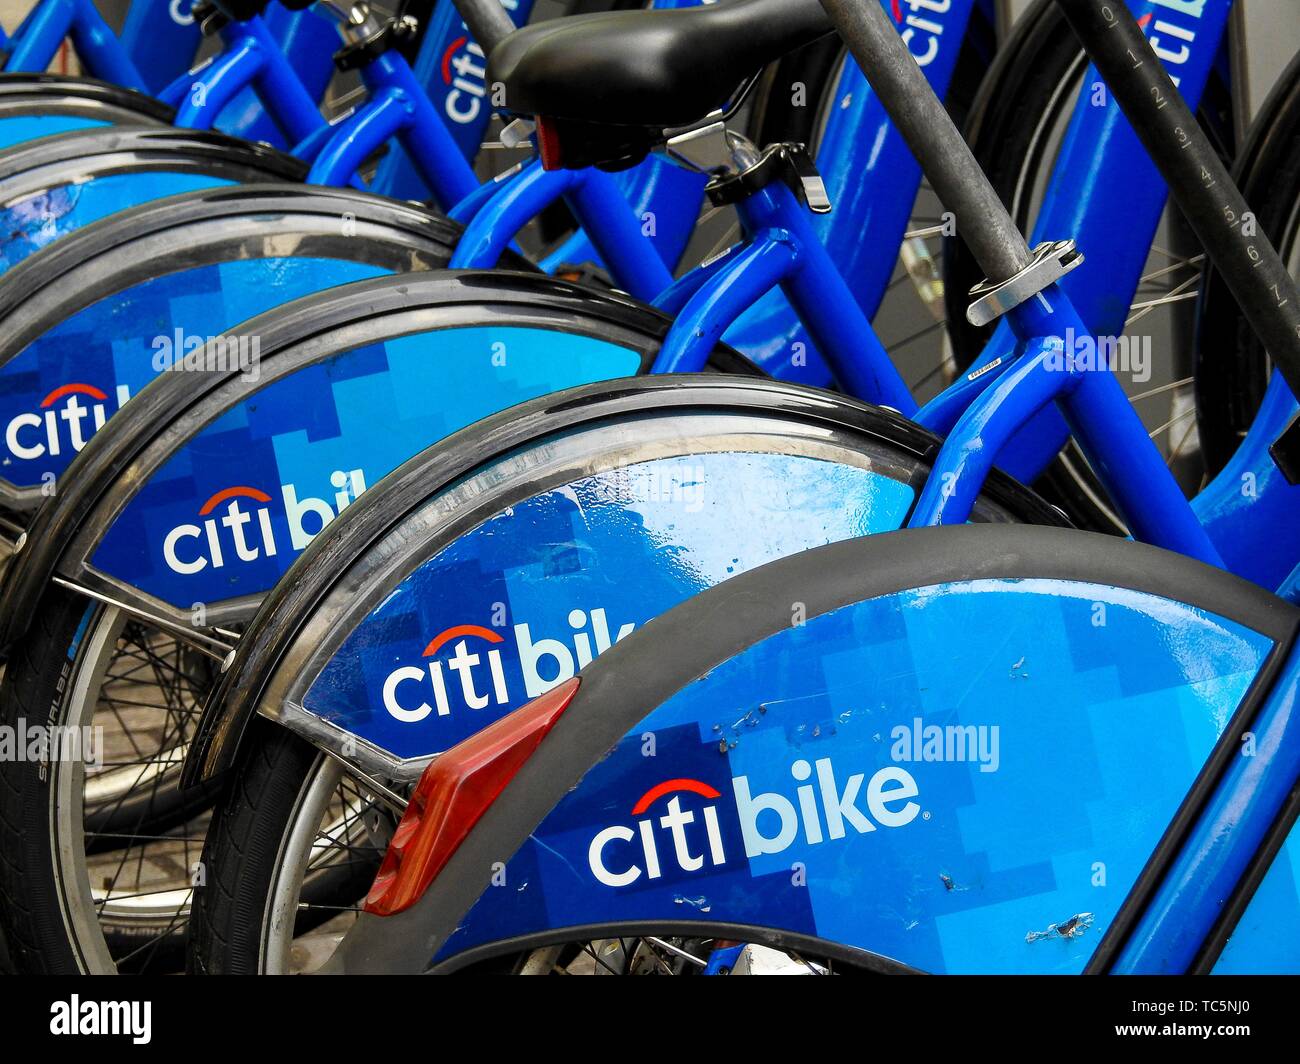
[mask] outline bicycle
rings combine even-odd
[[[604,454],[621,455],[621,461],[598,457],[598,447],[583,448],[583,436],[598,440],[602,419],[617,427],[621,410],[618,393],[633,387],[614,389],[607,410],[601,410],[592,389],[497,417],[414,460],[361,499],[317,538],[269,599],[226,670],[186,772],[190,780],[203,778],[228,765],[233,745],[218,737],[244,733],[249,745],[240,757],[236,785],[244,799],[239,808],[220,806],[204,865],[219,874],[217,890],[200,890],[194,918],[198,970],[245,970],[286,965],[298,901],[296,879],[329,837],[363,849],[350,855],[379,874],[368,900],[369,910],[346,935],[335,965],[362,971],[378,966],[411,967],[418,952],[420,968],[429,962],[431,940],[441,949],[457,926],[467,929],[439,958],[467,962],[485,958],[488,951],[474,952],[490,939],[496,952],[515,958],[521,949],[549,945],[559,937],[553,925],[533,939],[513,937],[545,912],[515,890],[487,891],[478,913],[472,910],[487,880],[488,846],[506,883],[526,885],[542,874],[539,863],[528,864],[542,849],[525,849],[521,864],[500,869],[500,861],[532,830],[541,830],[544,844],[555,845],[559,832],[588,846],[587,822],[571,815],[571,808],[598,808],[607,816],[613,786],[627,786],[629,799],[646,790],[632,817],[663,795],[645,786],[659,779],[656,763],[644,756],[646,742],[662,738],[674,751],[695,750],[682,765],[683,778],[711,779],[728,763],[717,755],[744,757],[751,726],[783,742],[791,720],[784,716],[766,733],[753,717],[760,700],[744,693],[733,701],[708,686],[713,678],[724,685],[729,674],[720,667],[753,633],[756,642],[778,623],[801,641],[807,616],[836,618],[829,601],[842,592],[845,602],[872,599],[906,560],[899,587],[916,587],[917,574],[945,581],[950,557],[913,547],[914,537],[889,535],[799,556],[733,580],[717,562],[717,525],[703,519],[687,527],[701,542],[674,566],[692,576],[675,620],[650,621],[638,637],[639,618],[660,612],[666,594],[654,589],[673,571],[666,563],[650,564],[663,522],[648,527],[645,541],[618,549],[618,530],[635,527],[617,516],[619,495],[611,490],[608,518],[596,509],[603,496],[577,470],[595,481],[643,464],[653,485],[656,448],[664,438],[676,441],[667,454],[688,459],[691,453],[673,430],[649,431],[649,418],[634,416],[651,405],[629,406],[622,433],[612,426]],[[1211,578],[1194,562],[1175,558],[1156,566],[1156,553],[1141,547],[1077,546],[1089,562],[1109,552],[1106,563],[1078,563],[1063,550],[1073,533],[982,527],[941,532],[956,544],[959,532],[975,545],[951,555],[962,579],[989,577],[995,587],[1019,576],[1080,580],[1077,573],[1098,572],[1099,583],[1144,591],[1170,602],[1170,583],[1154,572],[1167,566],[1185,585],[1194,572],[1196,594],[1182,593],[1188,636],[1204,641],[1212,631],[1220,641],[1207,656],[1225,662],[1223,670],[1205,675],[1232,678],[1222,697],[1243,700],[1252,680],[1279,665],[1294,629],[1294,614],[1274,598],[1226,577]],[[1016,394],[1020,381],[1038,378],[1051,395],[1061,394],[1062,379],[1045,376],[1044,361],[1060,343],[1031,348],[999,373],[971,374],[967,388],[990,376],[996,379],[966,411],[940,451],[918,496],[902,503],[908,525],[960,522],[972,516],[965,502],[978,494],[997,449],[1042,402]],[[737,939],[788,946],[794,934],[796,945],[829,949],[836,960],[864,961],[862,941],[846,942],[842,922],[811,939],[805,908],[767,927],[738,927],[721,915],[712,927],[709,895],[682,894],[682,880],[671,877],[663,891],[632,891],[596,905],[586,883],[574,904],[597,916],[598,926],[576,928],[580,941],[659,934],[657,941],[696,934],[714,940]],[[1175,885],[1181,881],[1182,868],[1158,895],[1150,878],[1143,881],[1144,895],[1130,904],[1105,945],[1107,963],[1145,965],[1162,956],[1168,964],[1190,963],[1206,943],[1204,914],[1177,910]],[[1072,410],[1080,437],[1104,473],[1114,466],[1100,458],[1122,453],[1128,463],[1146,462],[1141,447],[1151,448],[1127,404],[1097,397],[1118,387],[1108,375],[1074,381],[1085,398]],[[1171,515],[1157,499],[1156,484],[1144,483],[1141,492],[1111,484],[1134,526],[1193,555],[1208,548],[1198,529]],[[1136,863],[1158,839],[1215,740],[1213,734],[1185,761],[1186,771],[1150,809],[1150,821],[1121,863],[1130,872],[1119,886],[1125,894],[1137,878]],[[878,59],[879,76],[898,95],[917,100],[917,86],[905,77],[915,71],[894,46],[897,39],[877,22],[874,37],[849,40]],[[927,170],[936,181],[961,183],[946,166],[961,155],[950,140],[934,133],[940,126],[931,110],[924,113],[926,135],[911,127]],[[700,724],[673,706],[653,722],[667,731],[629,729],[682,684],[703,674]],[[880,632],[881,647],[900,637],[886,607],[863,621],[848,615],[838,641],[822,630],[815,636],[831,655],[865,632]],[[767,688],[790,686],[796,714],[822,676],[804,674],[801,657],[783,652],[779,659],[792,671],[746,673]],[[621,691],[627,715],[611,714],[608,732],[586,711],[568,725],[566,703],[594,675],[593,706],[608,707],[603,692]],[[587,531],[577,553],[531,578],[524,559],[548,557],[547,544],[564,545],[574,526],[557,519],[577,508]],[[1067,304],[1054,283],[1047,283],[1041,305],[1027,284],[1009,313],[1022,327],[1042,313],[1060,314]],[[1117,942],[1138,925],[1134,913],[1154,897],[1160,902],[1162,923],[1133,955],[1121,957]],[[1115,635],[1104,629],[1097,639],[1130,640],[1134,660],[1157,660],[1168,636],[1154,624],[1138,641],[1131,627]],[[1285,308],[1272,311],[1272,321],[1283,327],[1267,334],[1279,369],[1293,376],[1297,365],[1285,337],[1296,339]],[[793,741],[813,743],[820,722],[831,742],[844,705],[832,702],[823,710],[814,705]],[[988,257],[1020,255],[1007,223],[976,234],[976,251]],[[784,588],[818,575],[805,598],[767,596],[755,591],[768,571],[791,574]],[[1069,944],[1066,966],[1083,961],[1076,944],[1092,921],[1061,917],[1058,925],[1045,933]],[[727,384],[679,382],[675,404],[699,389],[702,409],[723,406],[716,393]],[[1159,619],[1169,607],[1160,602],[1135,606],[1121,595],[1098,592],[1080,602],[1102,601]],[[399,788],[415,777],[433,750],[451,751],[426,772],[417,799],[407,808]],[[1236,722],[1216,746],[1204,779],[1215,779],[1241,731]],[[581,679],[564,683],[520,713],[498,719],[499,711],[577,672],[584,665]],[[253,822],[268,828],[268,847],[236,857],[230,845],[248,843]],[[466,626],[491,616],[491,597],[506,603],[505,631]],[[969,180],[970,187],[948,188],[955,202],[987,202],[988,187]],[[591,784],[573,791],[573,806],[556,807],[556,820],[539,823],[567,788],[587,774]],[[1205,166],[1218,188],[1228,185],[1202,146],[1191,139],[1196,166]],[[945,879],[942,867],[933,873],[933,895],[941,898],[964,885],[959,875]],[[602,641],[586,634],[597,600],[609,634]],[[589,773],[590,766],[626,733],[608,772]],[[1260,255],[1269,279],[1257,287],[1267,302],[1270,285],[1280,284],[1278,263]],[[1118,55],[1146,48],[1139,30],[1122,26],[1126,33]],[[827,561],[869,557],[872,549],[881,560],[874,567],[849,569]],[[1100,408],[1108,431],[1121,439],[1098,440],[1088,424]],[[649,606],[638,614],[610,602],[615,590]],[[1235,288],[1252,275],[1238,260],[1223,272]],[[971,631],[969,621],[936,626],[934,639]],[[1265,708],[1284,719],[1287,687],[1284,683]],[[1281,801],[1293,782],[1289,776],[1270,787],[1270,800]],[[517,771],[519,783],[499,805],[490,801]],[[610,577],[617,573],[637,572],[637,587],[619,587]],[[690,745],[682,748],[668,725],[683,720]],[[482,787],[457,790],[469,771],[481,772]],[[1223,265],[1223,248],[1212,229],[1204,231],[1212,251]],[[976,428],[984,432],[985,452],[977,457],[970,449]],[[1167,473],[1158,490],[1171,505],[1176,489]],[[639,897],[653,910],[656,932],[634,905]],[[850,686],[862,676],[861,662],[839,677]],[[636,841],[636,826],[600,838]],[[1272,442],[1272,435],[1248,437],[1243,447],[1263,447]],[[1191,828],[1195,808],[1190,804],[1175,825]],[[606,915],[632,898],[627,920]],[[466,685],[458,694],[446,680],[454,669]],[[673,654],[664,659],[664,643],[651,637],[668,631]],[[554,409],[548,432],[527,435],[534,426],[547,426],[545,407]],[[708,646],[697,655],[681,649],[693,638]],[[1024,631],[1043,632],[1036,607]],[[595,407],[590,431],[577,420],[588,407]],[[853,731],[859,743],[871,743],[871,727]],[[1168,170],[1177,166],[1167,149],[1156,156]],[[719,718],[717,705],[738,705],[735,715]],[[1164,102],[1174,99],[1167,83],[1155,81]],[[1213,603],[1222,620],[1205,619],[1202,609]],[[717,589],[694,599],[689,595],[720,579]],[[649,437],[641,449],[628,443],[639,431]],[[688,523],[680,505],[670,510],[677,524]],[[1088,47],[1102,60],[1106,53],[1093,36]],[[1234,766],[1228,784],[1239,787],[1243,772]],[[1084,3],[1072,6],[1071,19],[1086,17]],[[1261,704],[1253,693],[1240,721]],[[602,866],[616,880],[632,870]],[[596,877],[596,884],[617,888],[627,883]],[[981,622],[980,632],[1001,633],[1000,625]],[[681,424],[697,433],[691,414],[682,413]],[[479,731],[490,718],[513,722]],[[646,691],[646,700],[626,698],[628,690]],[[859,26],[869,26],[868,9],[858,11]],[[774,894],[788,908],[793,896],[787,891]],[[1058,597],[1041,596],[1051,609],[1060,609]],[[390,857],[381,870],[377,854],[387,847]],[[762,622],[747,619],[748,612],[762,608]],[[774,386],[756,383],[748,387],[761,394]],[[1159,127],[1148,113],[1144,133]],[[552,724],[557,729],[553,742],[543,737]],[[997,543],[1006,545],[1006,562],[999,559]],[[1194,220],[1207,221],[1204,209],[1192,212]],[[725,837],[735,844],[734,818]],[[1248,301],[1258,322],[1267,316]],[[1014,682],[1020,664],[1007,662]],[[741,525],[752,536],[764,526]],[[1172,937],[1182,952],[1166,952]],[[713,863],[728,865],[719,848]],[[406,807],[400,833],[396,811]],[[512,434],[506,420],[524,423]],[[1001,412],[1014,424],[995,424]],[[918,594],[918,610],[932,601]],[[898,802],[915,797],[895,790]],[[259,712],[273,721],[250,721]],[[706,618],[718,631],[700,628]],[[1209,727],[1225,722],[1211,714]],[[631,21],[623,29],[635,41]],[[474,732],[461,749],[454,744]],[[400,916],[423,893],[424,900]],[[712,474],[696,477],[708,486]],[[629,673],[628,659],[641,663]],[[638,514],[636,501],[623,504]],[[635,773],[626,767],[640,757]],[[576,729],[588,733],[575,743]],[[579,639],[587,639],[585,660]],[[534,748],[545,753],[529,761]],[[554,511],[550,526],[541,519]],[[562,863],[568,850],[558,847]]]
[[[98,596],[111,598],[118,608],[126,602],[153,626],[162,631],[178,634],[191,632],[188,609],[195,601],[212,602],[234,598],[234,612],[228,616],[247,615],[248,596],[257,596],[282,569],[289,556],[278,548],[274,561],[261,557],[256,567],[240,574],[234,582],[218,579],[215,586],[198,592],[193,582],[176,580],[158,567],[156,561],[140,558],[140,548],[146,541],[134,530],[141,526],[132,524],[143,518],[131,515],[128,520],[114,526],[117,530],[116,536],[98,557],[99,565],[110,564],[115,570],[109,580],[99,586]],[[47,546],[53,548],[59,545],[64,533],[51,534],[51,529],[58,528],[69,530],[75,527],[84,531],[79,540],[96,551],[114,517],[126,511],[126,495],[134,496],[140,483],[128,485],[124,482],[116,489],[107,481],[94,480],[86,483],[88,488],[93,484],[93,492],[101,492],[106,505],[95,517],[85,507],[90,497],[75,490],[77,478],[73,478],[74,490],[61,495],[58,505],[59,517],[56,524],[44,524],[34,531],[32,538],[40,545],[40,551],[26,551],[26,557],[21,557],[22,571],[10,602],[16,604],[5,612],[15,620],[30,616],[56,564],[65,565],[76,572],[72,579],[82,588],[94,583],[94,578],[88,580],[81,562],[73,562],[71,553],[65,561],[56,562]],[[934,438],[927,438],[923,446],[910,441],[904,430],[894,423],[881,430],[898,452],[885,479],[905,483],[917,475],[918,461],[924,457],[925,449],[935,446]],[[181,437],[185,438],[191,454],[202,454],[207,445],[201,438],[201,428],[211,416],[212,405],[192,406],[182,420]],[[1017,495],[1002,513],[1007,516],[1028,515],[1030,519],[1055,520],[1041,505]],[[136,440],[130,446],[142,445],[161,428],[163,422],[152,422],[147,432],[122,424],[122,438]],[[249,388],[223,386],[219,402],[232,409],[250,394]],[[620,344],[607,345],[605,357],[610,360],[609,364],[622,367],[616,372],[625,372],[631,365],[625,350],[619,351]],[[328,303],[313,303],[310,314],[305,312],[295,320],[300,323],[321,318]],[[123,452],[105,447],[100,453],[113,455],[112,462],[100,468],[107,469],[126,466]],[[311,498],[313,503],[328,498],[336,484],[326,488],[323,480],[320,488],[313,487]],[[518,296],[530,302],[539,299],[536,285],[531,282],[519,291]],[[143,515],[149,510],[149,503],[145,495],[133,501],[132,515]],[[210,654],[215,648],[222,656],[229,645],[222,634],[216,645],[200,640]],[[163,469],[163,449],[160,443],[154,450],[155,457],[149,460],[154,471]],[[177,438],[169,454],[174,454],[181,465],[189,461]],[[447,298],[445,285],[440,292],[431,285],[428,289],[434,297],[428,305],[432,309],[437,306],[437,300]],[[901,514],[886,510],[880,515],[884,526],[901,518]],[[399,315],[389,312],[391,323],[383,327],[389,329],[403,327]],[[645,340],[639,340],[638,345],[643,353],[636,363],[645,367],[644,352],[652,350]],[[391,463],[411,453],[398,448],[384,461]],[[363,290],[362,294],[351,298],[374,299],[374,294],[383,285]],[[592,299],[593,309],[606,316],[622,314],[617,308],[600,310]],[[455,313],[462,300],[448,299],[446,312]],[[492,297],[499,300],[504,279],[497,279]],[[300,500],[308,489],[298,483],[295,487],[295,498]],[[482,405],[466,405],[466,414],[485,410]],[[312,393],[304,391],[298,395],[298,402],[306,403]],[[220,575],[210,569],[203,579],[207,581]],[[199,509],[209,495],[195,500],[195,509]],[[155,537],[155,542],[162,542],[169,527]],[[435,434],[445,433],[454,423],[439,428]],[[330,470],[322,468],[318,474],[327,478]],[[335,469],[342,474],[346,486],[347,470]],[[653,329],[649,335],[651,343],[656,342]],[[282,535],[288,535],[288,525],[284,523]],[[382,462],[377,467],[381,473],[387,466]],[[61,619],[56,626],[61,631],[65,622]],[[220,469],[212,466],[210,471],[214,476]],[[410,299],[410,288],[401,296]],[[560,304],[567,313],[570,303]],[[313,506],[312,513],[318,515],[322,512]],[[172,406],[171,410],[179,412],[181,406]],[[214,623],[222,623],[216,618],[222,615],[214,614]],[[170,392],[178,394],[179,388],[170,388]],[[354,505],[348,492],[348,506]],[[274,519],[280,522],[286,520],[278,515]],[[109,558],[115,554],[118,558],[110,563]],[[193,564],[193,559],[186,558],[186,564]],[[475,298],[486,298],[488,292]],[[165,477],[156,483],[161,487]],[[218,402],[215,392],[212,402]],[[200,490],[196,484],[191,490]],[[563,383],[552,380],[549,384]],[[842,530],[835,535],[846,534]],[[335,350],[340,355],[346,352]]]
[[[5,83],[18,85],[25,82],[42,87],[46,112],[67,112],[58,95],[78,96],[107,89],[100,81],[118,87],[117,103],[151,117],[149,99],[186,74],[186,67],[200,45],[199,19],[188,4],[173,0],[140,0],[129,7],[120,37],[114,34],[91,0],[38,0],[18,30],[3,42]],[[275,6],[270,13],[267,31],[272,41],[285,43],[287,59],[316,96],[323,90],[330,71],[321,58],[327,57],[331,31],[306,14]],[[262,111],[259,101],[250,93],[245,93],[225,130],[233,134],[280,144],[280,130]],[[65,40],[69,40],[89,78],[44,75]],[[39,126],[29,132],[39,135]]]

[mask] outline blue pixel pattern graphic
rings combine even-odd
[[[389,273],[380,267],[344,260],[278,257],[216,263],[155,277],[87,306],[36,339],[0,368],[0,426],[5,427],[0,456],[0,478],[18,488],[36,487],[61,473],[107,419],[163,369],[170,369],[207,339],[224,335],[238,324],[277,305],[321,289]],[[245,337],[243,350],[250,370],[257,366],[258,337]]]
[[[264,593],[275,583],[310,540],[365,489],[414,454],[487,415],[556,390],[637,373],[641,353],[600,339],[536,328],[483,326],[430,331],[359,347],[311,364],[255,390],[180,446],[129,501],[92,554],[92,567],[181,609]]]
[[[806,456],[731,450],[656,459],[600,472],[522,500],[461,537],[412,572],[359,624],[317,677],[304,699],[304,708],[402,759],[422,758],[448,747],[570,676],[635,628],[696,593],[748,569],[808,547],[899,528],[914,495],[910,487],[873,470]]]
[[[842,608],[760,642],[691,684],[646,717],[555,807],[506,867],[505,886],[488,888],[443,952],[530,931],[604,921],[696,918],[790,930],[849,944],[920,969],[952,973],[1068,973],[1081,971],[1273,645],[1271,640],[1233,622],[1167,599],[1112,587],[1047,580],[986,580],[910,590]]]
[[[0,273],[7,271],[19,262],[65,235],[106,216],[149,201],[194,190],[230,185],[230,181],[196,173],[158,171],[125,173],[98,177],[78,183],[55,186],[10,203],[0,210]]]
[[[111,123],[80,116],[47,114],[49,115],[17,115],[0,119],[0,150],[44,137],[79,130],[87,130],[106,127]]]

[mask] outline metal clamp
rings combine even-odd
[[[371,15],[367,4],[359,3],[352,8],[352,22],[343,29],[348,42],[334,54],[333,59],[337,70],[344,72],[361,68],[371,63],[392,48],[400,49],[416,39],[418,31],[418,21],[410,15],[392,16],[377,22]]]
[[[712,205],[718,207],[735,203],[753,195],[774,181],[784,181],[813,213],[830,213],[831,205],[822,179],[803,145],[794,143],[778,143],[768,147],[758,159],[739,173],[717,174],[707,185],[705,191]]]
[[[1014,275],[1000,282],[983,281],[972,288],[970,294],[973,300],[966,312],[967,321],[974,326],[984,326],[1042,292],[1084,261],[1073,240],[1042,243],[1034,249],[1031,262]]]
[[[203,36],[212,36],[231,22],[230,17],[222,11],[210,0],[195,0],[190,11],[191,17],[199,26]]]

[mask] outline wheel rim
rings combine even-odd
[[[58,893],[68,938],[84,970],[106,974],[122,967],[147,966],[162,937],[183,927],[188,914],[191,877],[199,857],[206,813],[159,829],[150,813],[154,798],[174,790],[180,764],[199,711],[201,690],[181,688],[182,669],[167,678],[166,644],[172,644],[178,665],[184,652],[172,639],[149,631],[115,608],[97,609],[77,655],[64,704],[64,726],[103,728],[102,770],[88,773],[83,760],[53,760],[51,826]],[[114,813],[130,798],[136,806],[129,823],[112,823]],[[105,924],[115,931],[114,945],[105,937]]]

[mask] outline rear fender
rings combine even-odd
[[[363,915],[330,964],[345,971],[424,971],[433,952],[446,969],[543,940],[600,938],[637,929],[730,939],[743,923],[748,940],[788,948],[791,936],[840,944],[831,956],[877,959],[934,972],[1064,973],[1101,968],[1141,915],[1217,784],[1240,760],[1240,745],[1292,648],[1300,611],[1243,580],[1153,548],[1086,533],[1028,527],[967,526],[912,531],[842,542],[775,562],[721,584],[646,625],[586,667],[572,703],[414,905],[392,916]],[[657,823],[664,805],[683,827],[680,835]],[[943,734],[952,726],[979,734],[959,745]],[[804,604],[802,623],[792,624],[790,601]]]
[[[810,545],[900,526],[937,439],[896,414],[827,393],[767,380],[693,374],[604,382],[535,401],[482,421],[403,465],[319,537],[267,600],[209,700],[185,771],[188,782],[206,779],[230,765],[248,717],[259,711],[380,776],[401,780],[416,777],[429,758],[536,693],[543,656],[562,673],[605,649],[637,624],[734,573]],[[994,478],[978,519],[1060,522],[1060,515],[1005,478]],[[447,694],[442,654],[482,655],[492,698],[471,691],[463,703]]]
[[[557,323],[582,310],[590,338],[555,370],[555,388],[583,373],[611,376],[646,369],[666,319],[635,304],[546,278],[501,272],[427,273],[359,282],[300,299],[241,325],[233,332],[261,339],[257,378],[235,366],[223,372],[162,373],[90,440],[65,473],[59,493],[38,511],[13,560],[0,602],[0,637],[7,646],[24,631],[49,581],[56,575],[174,624],[227,624],[246,619],[323,519],[350,505],[363,488],[473,415],[549,389],[547,380],[527,376]],[[463,338],[468,325],[483,344],[509,339],[518,375],[477,367],[461,380],[448,382],[449,369],[461,373],[458,352],[419,341],[449,328]],[[248,499],[246,548],[211,546],[217,518],[235,499]],[[443,404],[420,399],[439,395],[457,400]],[[182,540],[194,556],[179,560]]]

